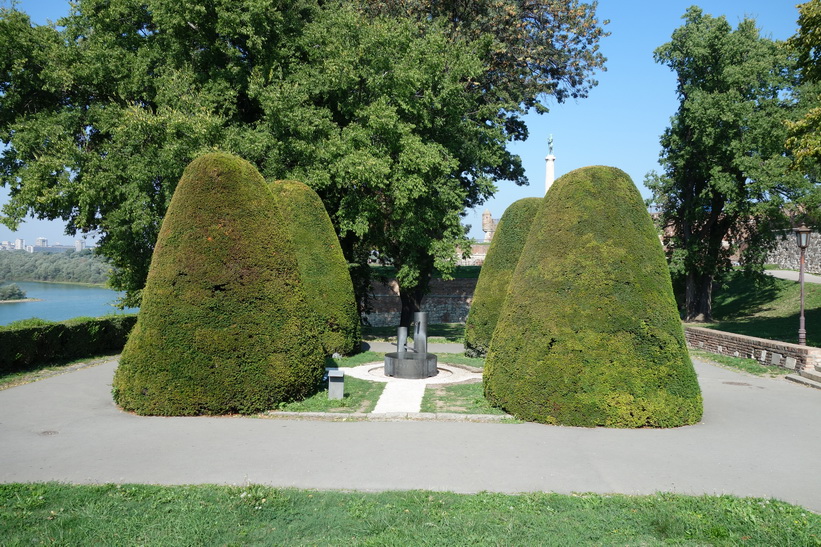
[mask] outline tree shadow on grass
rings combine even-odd
[[[731,318],[714,322],[710,327],[719,330],[749,336],[785,342],[794,344],[798,342],[799,312],[790,315],[781,317],[772,317],[762,316]],[[805,318],[807,334],[807,345],[821,347],[821,308],[805,310]]]
[[[712,311],[713,317],[719,320],[742,317],[749,317],[767,310],[770,304],[780,298],[789,287],[789,282],[766,275],[749,274],[740,271],[731,273],[714,291]]]

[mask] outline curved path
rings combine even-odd
[[[61,481],[72,483],[236,484],[261,483],[282,487],[365,490],[424,489],[463,492],[491,491],[512,492],[540,491],[645,494],[660,492],[774,497],[821,512],[821,498],[816,461],[821,449],[818,421],[821,411],[821,392],[779,379],[760,378],[696,362],[705,401],[705,417],[701,424],[672,430],[628,430],[592,429],[525,424],[418,421],[362,421],[340,422],[232,417],[169,418],[136,416],[120,411],[111,401],[111,382],[116,360],[102,364],[0,391],[0,482]]]

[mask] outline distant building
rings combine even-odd
[[[19,238],[15,240],[15,243],[14,248],[17,250],[24,250],[26,249],[25,240]]]
[[[486,209],[482,216],[482,229],[485,234],[484,240],[485,244],[490,242],[498,226],[499,219],[493,219],[490,211]]]
[[[35,243],[35,247],[48,247],[48,239],[44,237],[38,237]]]
[[[79,252],[85,249],[85,241],[81,240],[75,240],[74,244],[75,252]]]

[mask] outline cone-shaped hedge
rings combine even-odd
[[[508,289],[508,285],[525,243],[534,218],[540,206],[542,198],[523,198],[510,205],[505,211],[494,234],[478,279],[465,327],[465,354],[470,357],[482,357],[486,355]]]
[[[703,413],[699,387],[688,353],[672,290],[669,273],[658,236],[637,189],[626,173],[611,167],[590,167],[571,172],[555,182],[543,201],[509,286],[508,295],[495,331],[485,367],[485,395],[494,404],[524,420],[578,426],[639,427],[673,427],[697,422]]]
[[[300,279],[296,256],[274,197],[263,178],[250,163],[228,154],[214,153],[196,159],[185,170],[164,218],[152,259],[137,323],[124,349],[114,380],[114,398],[123,408],[145,415],[181,415],[251,413],[273,408],[280,402],[301,398],[315,389],[324,371],[324,354]]]
[[[359,352],[361,344],[360,323],[350,274],[332,223],[320,198],[309,186],[297,181],[276,181],[269,185],[276,198],[295,247],[304,286],[309,303],[317,313],[320,323],[323,346],[327,354],[339,353],[347,355]]]

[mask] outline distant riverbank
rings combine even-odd
[[[42,301],[41,299],[33,298],[25,298],[21,299],[5,300],[0,300],[0,304],[14,303],[18,303],[35,302]]]

